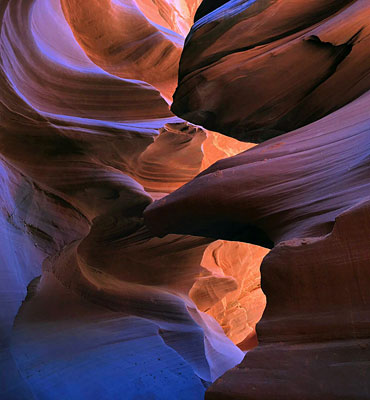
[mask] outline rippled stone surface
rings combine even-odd
[[[172,107],[174,113],[192,122],[245,141],[260,142],[308,124],[321,118],[360,96],[370,88],[368,55],[370,6],[366,0],[351,1],[347,0],[306,0],[290,2],[282,0],[265,0],[247,1],[242,0],[223,2],[203,1],[199,17],[187,38],[180,64],[179,81]]]
[[[6,399],[150,399],[284,399],[367,399],[369,391],[368,249],[370,164],[369,131],[369,5],[367,1],[271,1],[110,0],[5,0],[0,3],[0,304],[0,397]]]
[[[156,198],[160,198],[187,182],[216,160],[245,149],[244,145],[225,139],[225,146],[220,146],[220,135],[190,124],[174,116],[167,105],[176,82],[177,68],[185,32],[196,9],[196,2],[171,3],[98,2],[94,3],[8,0],[1,3],[0,137],[1,199],[1,300],[4,311],[1,318],[1,399],[97,399],[111,399],[124,392],[127,399],[148,398],[203,398],[206,385],[242,360],[243,352],[231,341],[213,318],[199,310],[189,296],[189,291],[204,269],[200,262],[211,240],[189,236],[169,235],[163,239],[156,238],[143,226],[142,211]]]
[[[370,200],[364,200],[337,218],[333,230],[329,235],[316,238],[296,239],[282,242],[271,251],[262,264],[262,287],[267,297],[267,308],[257,329],[260,346],[248,353],[242,363],[227,373],[212,385],[206,395],[206,399],[308,399],[330,398],[335,399],[368,399],[370,377],[369,360],[370,355],[369,336],[369,252],[368,243],[370,220]]]
[[[366,45],[369,35],[369,4],[362,0],[350,2],[284,2],[280,1],[228,2],[216,8],[206,1],[200,6],[198,18],[187,40],[181,62],[179,84],[172,108],[176,113],[192,121],[235,137],[263,143],[235,156],[218,161],[181,188],[148,206],[145,212],[145,222],[152,232],[160,236],[169,232],[243,241],[272,248],[261,264],[261,288],[266,296],[267,306],[256,328],[259,346],[247,353],[242,363],[222,376],[207,390],[206,399],[280,400],[367,399],[370,391],[369,358],[369,279],[370,123],[368,110],[370,103],[368,73],[370,66]],[[220,272],[215,270],[197,281],[191,293],[201,308],[208,310],[221,302],[218,297],[232,290],[236,283],[234,276],[212,276]]]
[[[157,234],[162,236],[169,232],[192,234],[230,240],[243,240],[267,247],[271,247],[285,240],[296,238],[321,236],[330,233],[336,217],[369,195],[369,116],[367,112],[370,100],[370,91],[357,100],[332,114],[312,124],[274,139],[265,142],[233,157],[221,160],[199,174],[196,178],[168,196],[150,205],[145,212],[147,225]]]

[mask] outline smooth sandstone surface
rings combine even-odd
[[[280,400],[369,399],[369,317],[370,157],[369,4],[367,0],[248,1],[170,0],[91,0],[5,0],[0,3],[0,394],[1,400],[108,399],[209,399]]]
[[[355,101],[319,121],[264,143],[232,157],[218,161],[178,190],[150,205],[145,212],[146,224],[157,234],[162,236],[169,232],[191,234],[231,240],[246,241],[270,248],[284,240],[297,238],[321,236],[331,232],[336,217],[368,196],[370,192],[369,155],[369,118],[370,91]]]
[[[368,399],[370,391],[369,251],[370,201],[370,136],[368,71],[370,67],[367,48],[369,3],[361,0],[348,2],[287,2],[273,1],[202,3],[195,23],[186,41],[180,65],[179,84],[171,110],[187,119],[240,139],[265,142],[233,157],[218,161],[181,188],[151,204],[144,212],[146,225],[157,235],[162,236],[169,232],[248,242],[272,248],[261,264],[261,288],[266,296],[267,307],[256,327],[259,346],[247,353],[242,363],[226,373],[208,388],[205,399],[276,400]],[[224,291],[231,290],[236,283],[234,276],[222,276],[225,282],[202,296],[196,293],[201,281],[205,287],[213,275],[198,280],[191,293],[202,309],[212,307]]]
[[[171,111],[187,120],[238,139],[258,143],[308,124],[332,112],[360,96],[370,88],[368,55],[370,6],[368,1],[306,0],[299,1],[267,0],[245,1],[229,1],[213,10],[213,2],[203,2],[201,16],[194,24],[186,40],[179,71],[179,81]]]
[[[183,398],[203,398],[206,386],[242,360],[244,354],[228,337],[213,317],[199,310],[189,296],[190,289],[205,269],[200,263],[211,240],[173,234],[162,240],[151,235],[143,224],[142,211],[156,198],[160,198],[187,182],[216,160],[238,153],[249,146],[190,124],[174,116],[168,108],[168,87],[175,87],[177,70],[185,27],[189,25],[196,6],[194,2],[167,3],[143,9],[127,2],[95,3],[86,8],[82,3],[37,0],[29,1],[10,0],[1,3],[0,121],[1,217],[1,345],[1,399],[80,399],[113,398],[124,392],[127,399],[148,398],[162,399]],[[131,58],[121,53],[122,64],[99,47],[95,33],[100,28],[114,43],[113,25],[117,31],[136,52]],[[188,9],[181,31],[170,31],[177,23],[174,15]],[[115,18],[127,26],[142,26],[143,30],[119,30]],[[143,53],[147,48],[154,58],[163,59],[160,65]],[[157,15],[164,17],[162,28],[158,27]],[[88,51],[88,43],[96,50],[95,55]],[[68,25],[68,11],[74,18]],[[93,11],[102,10],[94,19]],[[81,31],[88,35],[81,40]]]
[[[310,399],[368,399],[370,387],[369,298],[369,231],[370,201],[366,200],[337,217],[332,233],[323,237],[289,240],[281,243],[271,251],[262,264],[262,288],[267,297],[267,308],[257,328],[259,347],[248,353],[242,363],[215,382],[207,392],[206,399]]]

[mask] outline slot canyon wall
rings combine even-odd
[[[6,400],[155,399],[358,400],[370,399],[370,5],[369,0],[135,0],[1,0],[0,5],[0,168],[1,172],[0,255],[0,398]]]

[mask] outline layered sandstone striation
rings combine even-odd
[[[336,217],[369,195],[369,116],[367,112],[370,100],[370,91],[355,101],[323,119],[300,129],[263,143],[233,157],[221,160],[199,174],[196,178],[168,196],[152,204],[145,210],[146,224],[157,234],[162,236],[170,232],[191,234],[216,238],[245,241],[268,247],[276,245],[282,241],[297,238],[321,236],[330,233]]]
[[[0,246],[1,266],[0,297],[3,310],[1,317],[0,397],[6,399],[56,398],[111,399],[124,394],[127,399],[147,398],[172,399],[203,398],[206,386],[242,360],[244,354],[235,344],[254,330],[252,313],[249,330],[235,339],[214,313],[200,310],[189,294],[197,280],[208,272],[208,264],[202,261],[212,240],[185,235],[171,235],[157,239],[143,224],[143,210],[154,200],[168,194],[193,178],[216,160],[237,154],[251,146],[183,121],[172,114],[167,103],[176,84],[177,68],[185,32],[190,25],[197,5],[194,1],[149,3],[120,1],[87,3],[68,1],[32,1],[8,0],[0,4],[1,37],[0,86],[0,161],[1,181]],[[260,287],[256,266],[254,287]],[[223,280],[216,276],[213,283],[219,287]],[[209,287],[197,291],[205,297]]]
[[[255,329],[256,323],[260,320],[266,304],[265,296],[261,289],[260,274],[260,265],[269,250],[259,247],[244,243],[219,240],[208,246],[204,253],[201,265],[205,268],[193,285],[189,294],[199,309],[214,317],[224,330],[228,337],[243,350],[248,350],[254,347],[258,342]]]
[[[248,353],[242,363],[214,383],[206,394],[206,399],[321,399],[368,399],[370,386],[369,301],[369,250],[370,202],[368,198],[337,217],[333,230],[330,234],[317,238],[294,239],[282,242],[271,251],[262,264],[262,287],[267,297],[267,308],[257,328],[259,343],[258,348]]]
[[[7,0],[0,2],[0,236],[0,297],[2,309],[0,323],[0,397],[6,399],[127,399],[203,399],[205,394],[208,399],[368,399],[369,390],[369,295],[368,250],[370,174],[369,110],[369,5],[367,1],[272,1],[126,0],[81,1],[69,0]],[[168,108],[179,77],[172,110]],[[273,137],[257,147],[247,141],[260,142]]]
[[[203,2],[199,10],[199,18],[193,26],[187,38],[180,63],[179,82],[172,107],[174,113],[192,122],[245,141],[260,142],[308,124],[332,112],[358,97],[370,88],[368,56],[370,6],[366,0],[317,0],[288,2],[283,0],[258,0],[254,1]]]
[[[145,221],[150,230],[161,237],[169,232],[253,243],[272,248],[261,264],[261,287],[266,297],[267,307],[256,327],[259,346],[246,354],[242,363],[222,376],[207,390],[206,399],[276,400],[368,399],[370,391],[369,298],[370,177],[369,60],[367,49],[370,7],[367,1],[288,2],[272,1],[203,3],[199,10],[198,19],[187,39],[181,61],[179,83],[171,110],[187,119],[235,137],[263,143],[235,156],[218,161],[181,188],[150,205],[145,211]],[[197,294],[198,281],[190,292],[202,308],[210,309],[227,290],[232,290],[236,278],[224,275],[224,287],[215,285],[205,297]]]

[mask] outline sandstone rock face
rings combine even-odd
[[[369,273],[370,201],[366,200],[339,216],[331,233],[319,238],[297,239],[282,242],[271,251],[262,264],[262,287],[267,297],[267,308],[257,329],[260,344],[258,348],[248,353],[242,363],[219,379],[207,392],[206,399],[325,399],[368,399],[370,386],[369,301],[369,291],[370,277]]]
[[[104,399],[198,400],[203,399],[313,400],[334,399],[369,399],[369,250],[370,158],[369,3],[365,0],[250,1],[148,0],[4,0],[0,2],[0,276],[0,398],[5,400]],[[172,111],[168,108],[179,77]],[[275,137],[257,146],[244,140],[259,142]]]
[[[75,37],[89,58],[96,64],[111,74],[125,78],[137,79],[151,84],[160,90],[163,96],[170,99],[175,88],[178,68],[178,62],[182,48],[183,38],[182,34],[186,34],[199,0],[184,0],[177,3],[163,0],[156,2],[125,0],[116,1],[106,0],[97,0],[86,2],[81,2],[77,0],[62,0],[61,3],[65,17],[71,27]],[[173,31],[176,26],[179,33]]]
[[[243,359],[244,354],[227,336],[212,316],[199,310],[188,294],[194,284],[207,270],[202,264],[203,255],[212,239],[170,234],[164,240],[153,236],[143,224],[143,211],[153,200],[164,196],[190,180],[215,161],[251,147],[181,120],[170,112],[167,102],[176,83],[177,67],[185,31],[195,11],[197,2],[160,2],[146,7],[140,2],[95,2],[6,0],[0,4],[1,46],[0,75],[0,131],[1,211],[0,216],[1,298],[0,397],[6,399],[113,399],[125,394],[125,398],[202,399],[207,385]],[[171,30],[180,19],[183,26],[176,32]]]
[[[245,141],[260,142],[308,124],[330,113],[358,97],[370,88],[368,55],[370,6],[367,0],[312,0],[308,1],[259,0],[253,1],[203,2],[199,10],[199,19],[193,26],[187,38],[180,64],[179,85],[174,96],[173,112],[189,121]]]
[[[207,137],[206,132],[201,128],[183,122],[181,123],[169,123],[159,130],[159,135],[152,144],[145,149],[145,150],[133,164],[133,168],[136,169],[135,176],[136,180],[142,184],[146,190],[151,191],[171,192],[184,184],[197,175],[201,168],[203,159],[203,152],[201,147]],[[166,154],[165,159],[162,154]]]
[[[163,236],[169,232],[190,234],[230,240],[241,240],[268,247],[288,239],[320,236],[330,233],[336,217],[369,195],[370,186],[369,175],[369,121],[368,109],[370,101],[370,91],[355,101],[321,120],[300,129],[271,140],[235,156],[219,161],[201,173],[193,180],[168,196],[150,205],[145,212],[146,224],[157,234]]]
[[[189,293],[199,310],[204,311],[215,318],[220,324],[229,338],[241,348],[247,350],[257,345],[257,339],[255,329],[256,322],[260,320],[266,304],[264,295],[261,289],[260,276],[260,265],[268,250],[260,247],[238,242],[229,242],[220,240],[209,245],[203,255],[202,266],[206,269],[196,281]]]
[[[261,141],[272,136],[278,136],[235,156],[218,161],[181,188],[148,206],[144,213],[146,224],[153,233],[163,236],[170,232],[249,242],[272,248],[261,264],[261,288],[266,296],[267,306],[256,328],[259,346],[247,353],[242,363],[222,376],[207,390],[206,399],[276,400],[368,399],[370,391],[369,251],[370,223],[370,97],[368,77],[370,62],[367,49],[361,47],[368,40],[369,18],[369,3],[361,0],[350,2],[291,2],[269,1],[215,3],[204,2],[186,43],[181,62],[179,84],[172,108],[176,113],[192,121],[242,139]],[[236,284],[235,277],[220,273],[224,284],[213,282],[220,270],[213,267],[208,275],[197,280],[190,293],[200,308],[209,310],[223,302],[218,299]],[[227,328],[231,327],[235,317],[230,317]],[[207,289],[199,294],[201,285]]]

